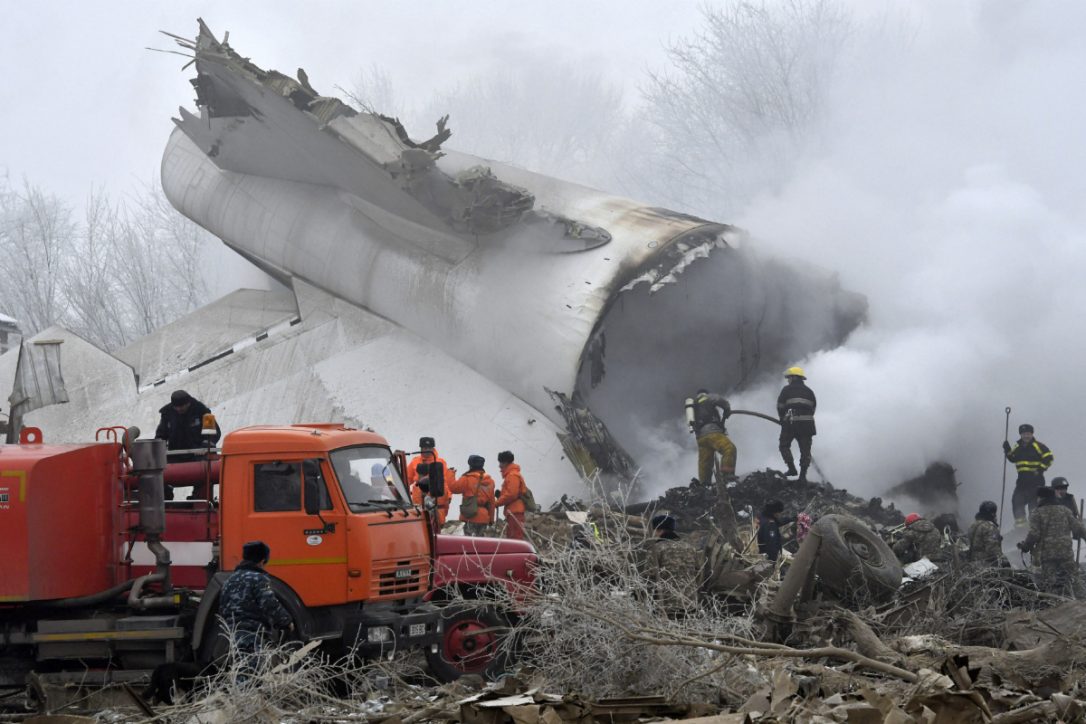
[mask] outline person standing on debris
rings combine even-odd
[[[784,372],[787,382],[778,396],[777,407],[781,428],[779,443],[779,450],[787,467],[786,476],[795,476],[797,472],[791,447],[793,440],[798,442],[800,454],[799,482],[806,483],[808,469],[811,463],[811,451],[813,439],[816,433],[815,422],[816,396],[805,383],[806,377],[802,368],[793,366]]]
[[[681,539],[676,530],[676,521],[671,515],[661,514],[653,517],[650,524],[653,536],[645,541],[643,553],[643,572],[653,589],[653,596],[670,617],[680,617],[696,604],[700,582],[702,566],[701,554],[693,545]]]
[[[505,537],[525,541],[526,537],[524,528],[526,505],[523,499],[527,491],[527,487],[521,472],[520,466],[514,462],[514,454],[509,450],[498,453],[499,466],[502,477],[502,486],[495,504],[496,508],[504,506],[506,525]]]
[[[1079,569],[1075,561],[1072,539],[1086,540],[1086,527],[1069,509],[1056,501],[1054,490],[1044,487],[1037,491],[1038,507],[1031,516],[1029,522],[1030,530],[1025,540],[1016,544],[1021,551],[1031,553],[1034,561],[1040,560],[1040,576],[1038,584],[1042,590],[1059,595],[1072,595],[1081,599],[1086,593],[1083,589]]]
[[[903,564],[909,564],[926,557],[929,561],[936,562],[944,560],[943,545],[943,537],[931,522],[916,513],[910,513],[905,520],[905,528],[902,534],[902,538],[894,544],[892,550]]]
[[[781,525],[791,522],[791,519],[781,519],[780,514],[784,511],[785,505],[781,500],[770,500],[763,508],[757,519],[758,523],[757,538],[759,553],[764,554],[770,561],[775,561],[779,558],[783,545],[780,530]]]
[[[721,456],[719,471],[724,480],[734,480],[737,454],[736,447],[727,435],[724,422],[731,414],[731,407],[726,398],[702,388],[693,398],[688,398],[686,402],[687,421],[696,436],[698,448],[698,479],[702,484],[710,482],[717,454]]]
[[[1045,484],[1044,473],[1051,466],[1054,459],[1053,453],[1046,445],[1035,439],[1033,426],[1027,423],[1019,426],[1020,440],[1012,447],[1008,440],[1003,441],[1003,449],[1007,459],[1015,464],[1018,475],[1012,498],[1012,504],[1016,527],[1025,527],[1027,523],[1027,507],[1030,515],[1037,506],[1037,491]]]
[[[1005,566],[1010,565],[1002,551],[1002,539],[997,522],[998,507],[994,501],[984,501],[981,505],[973,523],[968,530],[967,537],[969,548],[968,556],[970,561],[989,566]]]
[[[262,647],[267,633],[275,628],[293,631],[294,625],[290,614],[274,594],[268,576],[263,569],[270,558],[270,549],[262,540],[244,543],[241,561],[223,585],[220,594],[219,613],[227,627],[233,633],[236,649],[241,659],[241,666],[251,672],[255,667],[255,656]]]
[[[468,459],[469,471],[449,485],[450,491],[461,495],[460,512],[460,520],[465,522],[465,531],[468,536],[483,536],[492,522],[494,522],[495,498],[495,481],[484,471],[485,459],[478,455],[471,455]]]
[[[1068,494],[1069,483],[1065,477],[1057,477],[1053,479],[1051,486],[1055,492],[1055,496],[1057,503],[1066,507],[1071,511],[1076,518],[1080,518],[1080,511],[1074,497]]]
[[[208,444],[213,445],[221,438],[221,430],[216,422],[214,426],[214,435],[203,436],[203,416],[212,412],[204,403],[192,397],[185,390],[178,390],[172,393],[170,403],[160,408],[160,419],[154,438],[166,440],[168,450],[193,450],[206,448]]]

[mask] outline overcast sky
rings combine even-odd
[[[196,17],[202,17],[219,37],[228,30],[233,47],[262,65],[292,74],[302,65],[319,91],[331,93],[335,85],[349,87],[360,70],[379,63],[395,82],[397,97],[420,102],[493,64],[510,65],[549,56],[596,70],[634,91],[646,68],[662,64],[665,42],[694,30],[699,16],[697,3],[548,1],[543,3],[475,0],[469,3],[405,2],[168,2],[119,1],[80,3],[45,0],[4,4],[5,41],[0,46],[7,102],[0,119],[0,169],[6,168],[14,182],[25,178],[77,201],[95,184],[120,192],[157,177],[159,160],[178,105],[192,106],[191,69],[182,72],[183,57],[152,52],[144,48],[176,49],[172,40],[158,33],[164,30],[188,37],[196,36]]]

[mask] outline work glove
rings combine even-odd
[[[1012,450],[1012,448],[1009,442],[1010,441],[1005,440],[1004,442],[1003,440],[1003,448],[1004,452],[1009,454]]]

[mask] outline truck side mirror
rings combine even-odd
[[[437,461],[429,463],[427,476],[429,479],[429,495],[435,498],[439,498],[443,496],[445,492],[445,468],[443,463]]]
[[[321,496],[320,483],[321,479],[319,462],[314,460],[304,460],[303,465],[303,502],[305,513],[311,515],[320,516],[321,502]]]

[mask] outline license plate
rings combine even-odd
[[[422,623],[417,624],[411,624],[409,627],[409,637],[416,637],[425,635],[426,631],[426,624]]]

